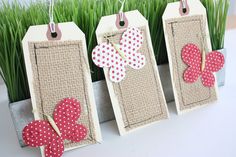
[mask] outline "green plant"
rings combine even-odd
[[[1,69],[0,74],[3,78],[7,87],[10,102],[13,102],[29,98],[30,97],[27,80],[26,72],[24,62],[23,53],[21,45],[21,41],[30,25],[44,24],[48,23],[48,4],[42,1],[32,2],[27,5],[23,5],[16,1],[10,4],[6,1],[1,1],[0,8],[0,67]],[[91,58],[91,52],[96,43],[95,31],[100,18],[105,15],[116,14],[119,10],[120,5],[118,1],[119,0],[58,0],[55,4],[54,18],[56,22],[61,22],[74,21],[86,35],[89,58]],[[124,10],[127,11],[137,9],[149,20],[150,30],[156,57],[158,64],[167,63],[167,58],[161,18],[167,3],[176,0],[166,0],[162,1],[156,0],[140,0],[137,4],[137,0],[127,0]],[[90,65],[92,73],[92,77],[93,81],[102,80],[104,76],[101,69],[97,68],[90,59]]]
[[[30,97],[27,79],[21,42],[29,26],[48,23],[48,5],[43,1],[32,2],[27,5],[22,5],[16,0],[11,4],[7,1],[0,0],[0,74],[3,78],[7,87],[10,102],[13,102],[26,99]],[[97,43],[96,42],[95,30],[100,19],[103,16],[118,13],[120,5],[118,0],[57,0],[55,4],[55,9],[54,16],[56,22],[61,22],[74,21],[86,35],[88,53],[88,57],[91,58],[91,52],[93,48]],[[178,1],[176,0],[138,0],[127,0],[124,9],[126,11],[137,9],[148,19],[152,41],[157,62],[159,64],[167,63],[167,56],[163,31],[162,24],[162,15],[168,2]],[[214,49],[222,48],[223,46],[226,15],[228,8],[228,0],[217,0],[215,5],[212,0],[202,0],[207,9],[208,13],[210,32],[212,39],[212,44]],[[93,81],[102,80],[104,76],[101,69],[97,68],[90,59],[90,65],[92,73],[92,77]]]
[[[209,30],[211,38],[212,48],[214,50],[218,50],[224,48],[224,40],[226,24],[228,10],[229,8],[229,0],[201,0],[204,6],[206,7],[208,19]]]
[[[0,12],[0,73],[7,87],[9,96],[10,102],[21,100],[30,97],[28,86],[23,57],[21,46],[21,40],[26,30],[24,23],[20,18],[21,16],[25,16],[25,8],[18,5],[12,5],[11,7],[8,5],[2,5]]]

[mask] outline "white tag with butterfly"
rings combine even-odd
[[[34,125],[33,135],[35,130],[39,130],[40,134],[36,131],[37,136],[29,137],[27,128],[23,137],[26,144],[33,146],[40,146],[42,156],[47,156],[60,157],[64,151],[65,151],[101,142],[102,141],[94,95],[87,53],[86,40],[85,35],[74,22],[68,22],[55,24],[53,21],[53,11],[54,1],[50,0],[50,9],[49,13],[50,17],[50,21],[48,25],[42,25],[30,26],[23,39],[22,42],[28,80],[31,97],[32,107],[34,111],[34,115],[37,126]],[[62,104],[62,106],[57,107],[57,101],[68,97],[72,97],[80,102],[80,104],[72,103],[71,99],[67,99]],[[78,132],[78,124],[82,124],[86,129],[86,135],[81,138],[84,133],[79,135]],[[55,114],[59,113],[55,110],[61,107],[65,115],[60,117],[64,122],[60,122]],[[44,124],[50,127],[45,131],[43,130],[41,122],[38,126],[38,121],[44,121]],[[46,141],[40,142],[41,137],[37,137],[43,134]],[[76,118],[73,118],[72,112],[75,113],[72,108],[76,111]],[[56,148],[50,146],[58,142],[57,148]],[[45,134],[45,132],[53,136],[53,138]],[[75,139],[76,136],[80,136],[80,141],[79,138]],[[64,118],[69,115],[71,118]],[[30,129],[33,125],[29,125]],[[60,140],[60,135],[63,137]],[[63,128],[59,123],[64,126]],[[75,130],[77,133],[73,133]]]
[[[97,28],[96,33],[98,44],[91,53],[94,64],[103,69],[116,120],[119,130],[121,136],[137,129],[142,128],[155,122],[168,118],[168,113],[164,95],[162,88],[151,40],[148,23],[147,19],[137,10],[127,12],[123,12],[121,7],[120,13],[102,17]],[[122,1],[122,7],[125,1]]]
[[[169,3],[166,8],[163,15],[163,26],[167,50],[170,69],[173,89],[178,113],[181,114],[215,102],[217,99],[217,84],[215,80],[214,72],[216,72],[222,68],[224,63],[224,57],[219,52],[213,51],[212,53],[211,43],[208,26],[206,10],[201,1],[195,0],[182,0],[178,2]]]

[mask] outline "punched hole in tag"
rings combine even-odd
[[[119,0],[120,3],[122,4],[119,12],[120,20],[119,24],[122,28],[125,24],[123,11],[125,2],[125,0],[121,1],[123,0]]]
[[[120,19],[119,24],[121,27],[125,26],[124,15],[124,13],[122,12],[119,13],[119,17]]]
[[[185,14],[187,11],[186,5],[186,1],[185,0],[181,0],[182,6],[182,12]]]
[[[54,14],[54,0],[50,0],[49,13],[50,22],[49,25],[50,33],[52,38],[56,38],[57,36],[57,34],[55,26],[53,12]]]
[[[121,25],[122,27],[126,24],[125,23],[124,21],[120,21],[119,25],[120,23],[120,27]]]
[[[53,22],[52,21],[49,25],[49,27],[51,35],[52,38],[56,38],[58,34],[57,34],[55,26],[55,23]]]

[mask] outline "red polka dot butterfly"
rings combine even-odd
[[[201,53],[200,49],[195,45],[193,44],[188,44],[183,47],[182,52],[182,58],[184,62],[185,63],[189,66],[184,73],[184,80],[188,83],[193,83],[198,80],[198,79],[201,75],[201,78],[202,82],[205,87],[213,87],[215,84],[215,77],[213,73],[219,71],[223,66],[225,61],[224,60],[224,55],[217,51],[210,52],[207,54]]]
[[[70,98],[65,98],[58,103],[54,111],[53,116],[54,120],[49,116],[46,115],[49,121],[43,120],[37,120],[30,123],[24,128],[22,133],[23,139],[28,146],[34,147],[45,146],[44,153],[46,157],[61,157],[64,151],[64,140],[69,140],[73,142],[79,142],[85,138],[87,134],[87,130],[85,126],[76,123],[80,116],[81,110],[80,103],[76,99]]]
[[[128,28],[122,35],[119,44],[115,44],[109,41],[107,37],[108,42],[105,42],[100,44],[93,49],[92,55],[92,59],[95,64],[96,65],[101,68],[105,67],[110,68],[109,72],[110,80],[114,82],[118,82],[122,81],[125,77],[126,73],[125,74],[126,68],[124,67],[129,66],[134,69],[140,69],[144,67],[146,61],[145,60],[145,56],[138,52],[138,51],[141,47],[143,42],[143,36],[141,31],[137,28]]]

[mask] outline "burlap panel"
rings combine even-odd
[[[46,114],[51,116],[57,103],[62,99],[68,97],[73,97],[79,100],[81,103],[82,112],[78,122],[86,126],[89,131],[86,139],[79,143],[73,143],[69,141],[65,141],[65,148],[69,148],[78,146],[82,145],[95,143],[95,132],[91,112],[91,104],[89,104],[88,93],[88,89],[87,85],[89,82],[85,79],[84,74],[89,73],[85,58],[82,46],[83,46],[81,41],[77,41],[55,42],[45,41],[47,42],[37,42],[29,43],[29,49],[33,72],[33,88],[35,95],[37,109]],[[47,118],[41,115],[40,116],[41,119],[45,119]]]
[[[179,107],[181,111],[188,109],[191,109],[195,107],[207,104],[217,99],[215,87],[211,88],[204,87],[202,83],[200,77],[197,82],[192,84],[186,83],[183,79],[183,75],[188,66],[182,61],[181,55],[181,51],[184,46],[189,43],[195,44],[201,49],[203,48],[202,41],[206,35],[205,28],[206,24],[203,16],[198,15],[198,16],[185,17],[168,20],[166,24],[167,31],[168,35],[170,50],[170,54],[172,61],[172,66],[170,70],[172,70],[175,89],[177,93],[179,102]]]
[[[139,29],[141,29],[144,37],[144,41],[142,46],[139,52],[145,55],[146,59],[146,64],[143,68],[139,70],[135,70],[129,67],[126,67],[126,76],[124,80],[119,83],[113,83],[114,91],[118,98],[119,106],[121,110],[123,119],[125,126],[126,131],[128,131],[136,128],[162,119],[166,119],[168,114],[167,115],[167,110],[165,106],[165,100],[161,92],[161,83],[158,79],[158,74],[154,68],[156,63],[153,59],[154,55],[151,50],[150,51],[151,47],[148,43],[146,36],[147,36],[145,26]],[[112,36],[110,39],[113,42],[118,44],[122,35],[123,31],[116,32],[112,32],[105,35]],[[104,43],[106,40],[104,38]]]

